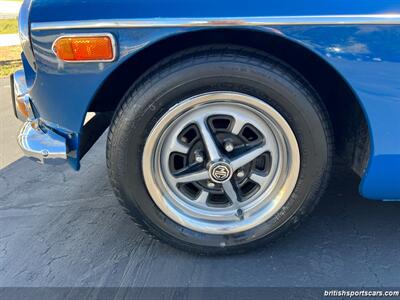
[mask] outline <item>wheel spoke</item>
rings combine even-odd
[[[197,203],[202,205],[206,205],[206,202],[208,198],[209,194],[210,193],[204,190],[202,190],[200,194],[195,201]]]
[[[145,142],[141,164],[143,179],[150,197],[163,214],[182,227],[197,232],[210,235],[237,235],[255,228],[260,224],[264,223],[281,210],[287,202],[294,189],[301,170],[299,146],[293,131],[284,117],[268,103],[268,99],[259,99],[242,93],[222,91],[203,91],[205,92],[180,101],[161,116],[149,134]]]
[[[198,120],[197,123],[200,132],[205,146],[209,155],[211,161],[215,161],[219,159],[220,159],[221,156],[217,146],[213,137],[208,127],[204,121],[205,120]]]
[[[231,131],[233,134],[238,135],[243,127],[246,123],[244,119],[236,118],[234,120],[234,124]]]
[[[206,170],[203,170],[195,172],[189,173],[188,173],[181,175],[175,177],[174,179],[176,183],[185,183],[197,181],[204,180],[208,179],[208,171]]]
[[[238,199],[238,194],[235,189],[231,181],[227,181],[222,184],[223,186],[223,188],[226,194],[236,208],[239,208],[240,203]]]
[[[263,144],[265,145],[259,146],[243,154],[231,161],[231,166],[233,169],[233,171],[235,171],[241,167],[249,163],[258,157],[262,154],[269,150],[269,148],[268,144]]]
[[[187,154],[189,150],[189,148],[188,146],[183,144],[176,138],[170,143],[168,151],[171,152],[177,152],[185,154]]]
[[[245,115],[230,114],[233,118],[234,119],[234,123],[231,130],[232,134],[238,135],[242,129],[244,125],[249,124],[247,123],[252,123],[252,121],[244,116]]]
[[[267,178],[268,178],[267,176],[263,176],[256,173],[252,173],[254,174],[251,174],[249,178],[256,183],[260,185],[261,185],[266,182]]]

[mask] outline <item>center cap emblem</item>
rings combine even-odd
[[[210,177],[214,182],[218,183],[222,183],[230,179],[232,175],[232,170],[229,164],[228,164],[224,162],[220,162],[216,163],[211,166],[209,171]]]

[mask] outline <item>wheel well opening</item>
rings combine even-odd
[[[346,82],[336,70],[315,53],[305,47],[282,36],[266,30],[246,29],[206,29],[179,34],[159,41],[138,52],[115,70],[103,84],[93,100],[89,109],[90,112],[114,111],[118,104],[129,87],[148,69],[161,60],[177,52],[188,48],[210,44],[227,44],[250,47],[272,55],[288,64],[299,72],[307,80],[320,96],[326,107],[331,120],[334,134],[336,153],[361,176],[367,165],[369,156],[370,142],[367,122],[356,95]]]

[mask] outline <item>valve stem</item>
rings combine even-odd
[[[244,218],[243,212],[242,209],[238,208],[240,209],[237,209],[236,214],[237,217],[241,220],[245,219]]]

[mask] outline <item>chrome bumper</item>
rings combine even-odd
[[[67,150],[65,138],[52,131],[42,126],[38,126],[37,122],[33,121],[29,121],[24,123],[18,136],[18,143],[25,155],[42,163],[59,164],[64,163],[67,158]]]
[[[22,70],[16,72],[11,78],[13,90],[12,91],[12,98],[14,111],[17,118],[25,122],[20,131],[17,139],[19,145],[26,156],[42,163],[60,164],[66,162],[67,156],[67,150],[66,139],[62,136],[58,134],[35,116],[25,79],[25,75]]]

